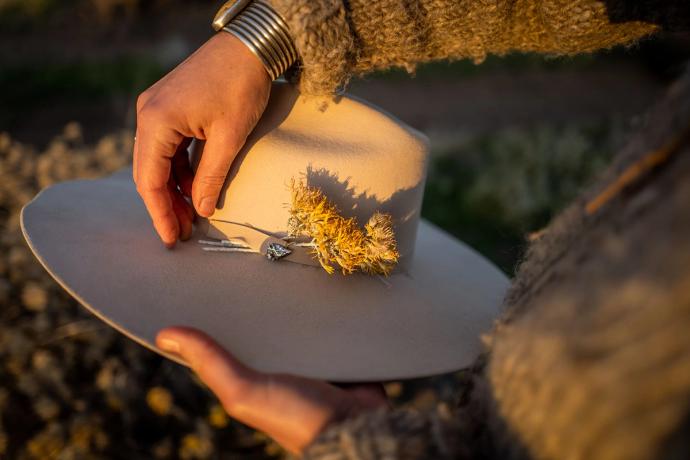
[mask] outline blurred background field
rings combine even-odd
[[[21,236],[18,220],[20,207],[45,186],[66,179],[101,176],[129,164],[135,120],[135,96],[172,68],[211,35],[208,23],[220,1],[134,0],[0,0],[0,458],[72,459],[111,458],[266,458],[283,456],[279,448],[259,434],[227,418],[211,394],[185,370],[158,357],[122,337],[82,311],[48,276],[32,257]],[[649,107],[683,66],[690,52],[690,38],[679,34],[661,36],[632,47],[569,59],[526,55],[490,58],[479,66],[463,61],[422,66],[413,78],[397,69],[352,82],[351,92],[375,103],[430,135],[433,152],[423,211],[426,217],[481,251],[511,275],[531,235],[539,230],[604,168]],[[410,404],[423,408],[460,397],[452,388],[464,378],[463,373],[385,385],[395,404]]]

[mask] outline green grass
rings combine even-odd
[[[14,118],[23,113],[29,113],[39,107],[54,104],[76,103],[84,101],[99,101],[118,94],[135,95],[148,87],[165,73],[165,69],[153,59],[138,57],[126,56],[102,61],[87,61],[27,64],[10,67],[0,67],[0,103],[0,129],[11,124]]]
[[[0,86],[13,90],[1,95],[2,102],[11,104],[26,100],[26,95],[31,95],[34,99],[57,98],[79,98],[88,99],[107,96],[114,93],[143,89],[164,74],[164,70],[153,59],[123,57],[103,62],[98,61],[58,63],[39,66],[30,65],[0,69]]]
[[[623,139],[623,126],[619,120],[610,120],[588,125],[546,125],[520,129],[507,129],[469,137],[467,141],[443,152],[437,152],[431,164],[422,212],[423,216],[461,239],[488,257],[508,274],[512,274],[527,245],[527,235],[546,226],[552,217],[569,203],[606,166]]]

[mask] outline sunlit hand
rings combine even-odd
[[[268,374],[259,372],[245,366],[206,335],[194,329],[179,327],[162,330],[157,337],[157,344],[161,349],[178,355],[184,359],[210,389],[215,393],[230,416],[270,436],[289,451],[298,454],[316,438],[328,424],[354,416],[361,412],[389,405],[381,384],[369,384],[353,385],[345,389],[320,381],[284,374]]]
[[[222,32],[215,35],[184,62],[142,94],[137,101],[137,131],[134,149],[133,168],[134,181],[162,241],[169,247],[173,247],[178,238],[187,239],[191,234],[194,215],[192,208],[182,195],[191,197],[193,205],[199,215],[207,217],[212,214],[231,163],[265,109],[270,91],[270,79],[260,60],[241,42],[231,34]],[[192,172],[185,150],[192,137],[207,141],[195,176]]]

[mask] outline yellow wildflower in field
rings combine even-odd
[[[173,405],[173,399],[171,393],[164,387],[157,386],[152,388],[147,392],[146,399],[148,405],[153,412],[161,416],[165,416],[169,414]]]
[[[229,419],[225,411],[221,405],[215,404],[211,408],[208,415],[210,425],[215,428],[220,429],[227,427]]]

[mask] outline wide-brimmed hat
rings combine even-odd
[[[197,223],[192,239],[168,251],[158,239],[128,169],[103,179],[66,182],[45,189],[22,210],[22,230],[33,252],[58,283],[95,315],[136,341],[172,359],[180,360],[157,349],[153,341],[159,329],[182,324],[203,330],[247,364],[263,371],[280,372],[344,382],[404,379],[453,371],[468,366],[481,350],[480,334],[490,329],[508,284],[506,276],[477,252],[419,217],[429,155],[428,140],[420,133],[370,105],[344,95],[336,102],[303,97],[289,84],[273,87],[267,110],[233,164],[214,215]]]

